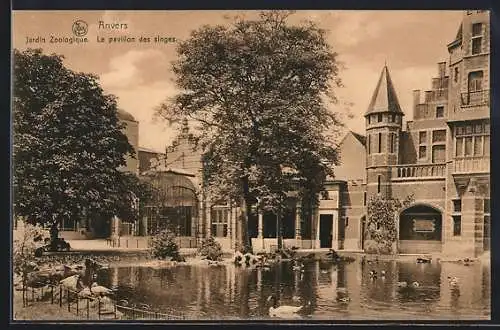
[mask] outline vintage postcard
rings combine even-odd
[[[490,207],[490,15],[488,10],[427,10],[401,11],[315,10],[51,11],[15,10],[12,14],[12,121],[13,128],[12,321],[193,321],[268,320],[386,321],[491,320]]]

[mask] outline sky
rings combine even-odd
[[[154,42],[154,37],[173,38],[178,41],[187,39],[192,31],[204,25],[229,24],[235,15],[251,18],[256,17],[256,12],[248,11],[210,11],[14,11],[12,19],[12,47],[21,50],[29,48],[42,48],[44,52],[64,55],[66,65],[73,70],[99,75],[104,92],[118,96],[118,106],[133,115],[139,123],[139,146],[159,151],[165,150],[178,132],[160,119],[154,119],[155,109],[165,100],[176,93],[171,64],[176,58],[176,42]],[[334,91],[340,100],[339,104],[330,106],[333,111],[343,111],[347,103],[354,118],[346,120],[347,129],[363,134],[365,130],[364,115],[383,66],[387,64],[406,120],[412,120],[412,90],[419,89],[423,91],[430,88],[432,77],[437,76],[437,62],[448,61],[447,44],[454,40],[463,15],[462,11],[344,11],[316,10],[312,11],[296,11],[289,19],[290,24],[299,24],[305,20],[311,20],[327,31],[327,39],[343,64],[340,74],[344,86]],[[70,44],[52,41],[73,36],[72,27],[76,20],[84,20],[88,25],[87,42]],[[109,37],[136,37],[136,42],[109,42]],[[150,42],[139,42],[140,36],[150,38]],[[98,42],[97,38],[104,38],[105,42]]]

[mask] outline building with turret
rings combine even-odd
[[[341,161],[334,169],[336,176],[327,180],[311,218],[303,219],[300,215],[301,204],[292,191],[288,197],[288,209],[283,216],[281,232],[285,246],[309,249],[327,249],[361,251],[366,249],[367,205],[373,196],[403,200],[411,196],[412,202],[399,210],[395,216],[398,252],[405,254],[424,253],[467,256],[476,256],[490,249],[490,168],[489,27],[489,13],[484,10],[465,11],[454,40],[448,44],[449,61],[437,63],[436,76],[430,79],[431,88],[423,92],[417,90],[413,91],[414,103],[412,109],[404,109],[397,98],[398,90],[391,78],[390,69],[384,64],[364,116],[366,131],[364,135],[349,131],[338,145]],[[161,228],[172,221],[180,236],[181,247],[195,247],[203,237],[213,236],[227,249],[235,248],[241,237],[240,208],[227,204],[211,204],[202,191],[202,171],[201,152],[197,150],[186,121],[179,136],[166,150],[163,169],[150,171],[149,176],[162,171],[168,189],[179,189],[178,199],[147,206],[141,225],[143,235],[151,235],[154,228]],[[277,246],[278,222],[275,215],[255,210],[248,220],[248,231],[255,251],[271,250]]]

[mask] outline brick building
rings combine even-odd
[[[343,250],[364,250],[367,203],[372,195],[378,194],[403,200],[412,194],[414,202],[397,215],[399,253],[437,253],[475,256],[490,248],[489,179],[490,148],[489,97],[489,12],[477,11],[465,11],[455,39],[447,45],[450,56],[449,61],[438,63],[436,76],[431,79],[431,89],[426,91],[422,100],[420,91],[415,89],[413,109],[401,109],[388,67],[384,65],[366,113],[366,137],[349,131],[340,144],[341,163],[335,169],[335,177],[325,182],[325,193],[321,194],[319,206],[310,220],[301,219],[298,212],[300,205],[290,193],[289,210],[282,219],[284,244],[304,248],[331,248]],[[194,218],[192,237],[215,236],[225,248],[233,248],[241,235],[236,224],[240,210],[229,205],[209,205],[198,192],[199,208],[198,217]],[[199,188],[201,175],[201,153],[195,150],[186,124],[182,133],[167,150],[169,166],[187,170],[192,173],[194,186]],[[255,250],[267,250],[276,244],[276,219],[272,214],[262,213],[249,218],[249,232]],[[404,123],[403,118],[408,111],[413,111],[413,120]]]

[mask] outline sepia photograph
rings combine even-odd
[[[411,321],[491,320],[490,113],[490,14],[489,10],[12,10],[12,99],[11,322],[86,322],[261,321]]]

